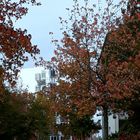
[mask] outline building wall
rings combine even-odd
[[[119,130],[119,116],[116,114],[112,114],[108,116],[108,129],[109,135],[111,135],[118,132]],[[97,111],[93,117],[93,120],[96,122],[100,122],[101,126],[103,126],[103,120],[102,111]],[[102,129],[100,130],[99,131],[97,134],[93,135],[97,137],[102,137],[103,133]]]
[[[108,117],[109,121],[108,120],[109,124],[109,135],[116,133],[119,131],[119,119],[117,114],[113,114]]]

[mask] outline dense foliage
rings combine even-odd
[[[113,11],[109,11],[112,4],[111,1],[107,1],[109,6],[105,10],[103,18],[97,14],[95,14],[94,8],[89,8],[86,0],[85,7],[79,8],[79,4],[75,3],[74,8],[71,12],[70,22],[70,26],[66,26],[63,33],[63,37],[60,43],[55,40],[52,41],[58,46],[55,52],[55,57],[52,58],[52,62],[48,64],[56,69],[58,78],[58,82],[51,91],[50,95],[53,97],[56,107],[56,111],[63,115],[76,110],[77,115],[88,114],[94,114],[98,106],[103,110],[103,116],[106,117],[105,123],[105,130],[109,129],[107,125],[108,123],[108,111],[111,110],[117,112],[125,111],[131,116],[133,111],[132,106],[135,102],[139,102],[139,93],[140,77],[139,72],[140,64],[139,60],[140,50],[140,30],[138,9],[136,1],[135,2],[129,1],[122,3],[127,5],[127,10],[126,7],[121,7],[122,11],[122,18],[113,18]],[[62,26],[67,22],[61,19]],[[107,134],[104,139],[107,139]],[[106,130],[106,134],[109,132]]]
[[[22,16],[27,14],[28,10],[26,6],[30,3],[34,5],[40,5],[34,0],[33,1],[27,0],[21,0],[13,2],[10,0],[1,0],[0,3],[0,66],[3,70],[3,79],[6,80],[8,80],[13,86],[15,83],[16,77],[21,67],[23,66],[24,62],[28,61],[28,57],[29,55],[34,58],[35,58],[35,55],[39,53],[39,48],[38,50],[37,46],[32,45],[31,40],[31,35],[26,33],[28,32],[25,30],[20,29],[16,29],[14,26],[14,21],[18,20],[22,18]]]
[[[55,77],[57,82],[47,89],[47,94],[39,93],[35,96],[28,93],[21,93],[13,92],[6,88],[7,80],[11,86],[15,85],[18,72],[23,65],[28,60],[29,54],[34,60],[39,52],[39,49],[31,43],[31,35],[27,34],[27,30],[17,29],[14,26],[14,20],[18,20],[29,11],[26,7],[26,4],[40,5],[34,0],[20,0],[16,2],[12,2],[11,0],[1,0],[0,3],[0,126],[0,139],[10,140],[17,139],[24,140],[34,138],[46,139],[49,132],[49,130],[58,132],[60,130],[67,136],[71,135],[78,139],[84,139],[89,136],[92,132],[95,133],[100,127],[92,121],[91,116],[96,112],[97,108],[103,111],[103,117],[106,118],[104,128],[106,134],[104,139],[108,139],[108,111],[125,112],[129,117],[120,130],[118,136],[120,140],[139,139],[140,123],[139,117],[140,85],[140,15],[139,0],[135,0],[121,1],[118,6],[113,6],[113,1],[109,0],[106,0],[107,6],[103,12],[99,9],[100,14],[95,10],[97,6],[89,7],[89,1],[85,0],[84,6],[80,7],[78,1],[74,0],[73,10],[69,10],[70,14],[69,20],[67,21],[60,18],[60,21],[62,25],[62,31],[63,37],[61,41],[56,40],[52,40],[57,47],[55,51],[54,50],[55,55],[50,62],[47,63],[47,66],[54,69],[56,73]],[[123,15],[118,18],[114,9],[121,7]],[[56,125],[55,118],[57,115],[63,120],[60,124]]]
[[[49,132],[49,121],[50,117],[47,103],[46,98],[42,95],[38,94],[36,97],[32,94],[27,93],[22,91],[22,89],[16,90],[19,92],[13,92],[11,87],[15,86],[17,78],[18,72],[19,74],[20,69],[24,64],[24,62],[28,61],[28,57],[31,56],[34,60],[39,51],[39,49],[31,43],[31,35],[25,30],[15,28],[14,22],[22,18],[22,16],[26,15],[28,11],[27,4],[40,5],[34,0],[20,0],[16,1],[8,0],[1,0],[0,3],[0,127],[0,139],[5,140],[11,140],[15,139],[20,140],[25,140],[35,138],[39,138],[46,137]]]
[[[40,137],[48,138],[49,130],[49,116],[50,118],[47,102],[44,98],[43,95],[38,95],[35,99],[34,95],[27,93],[21,93],[23,94],[15,93],[11,93],[7,90],[6,90],[1,94],[0,103],[0,121],[1,125],[0,132],[0,139],[7,140],[14,140],[15,138],[19,140],[25,140],[30,139],[34,137],[37,138],[37,137],[42,138]]]

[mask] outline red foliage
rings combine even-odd
[[[51,94],[55,99],[54,103],[57,103],[56,108],[61,110],[61,112],[71,112],[75,108],[78,114],[94,114],[98,105],[104,105],[105,101],[108,97],[108,95],[103,92],[108,90],[104,83],[100,80],[99,75],[97,63],[99,58],[103,43],[104,38],[107,32],[111,30],[115,25],[115,20],[110,21],[110,16],[113,20],[114,16],[109,15],[106,7],[101,20],[101,16],[95,12],[94,7],[89,8],[87,3],[85,1],[85,7],[80,7],[77,1],[75,1],[74,9],[71,10],[71,14],[70,19],[71,26],[67,25],[68,22],[60,18],[63,28],[63,35],[60,45],[58,41],[55,45],[57,45],[57,49],[55,51],[55,57],[53,57],[51,62],[51,66],[55,69],[58,77],[58,84],[52,89]],[[108,4],[110,6],[112,5]],[[52,41],[55,42],[57,41]]]
[[[140,29],[140,21],[136,18],[130,18],[125,16],[125,21],[122,26],[121,24],[119,27],[116,31],[113,31],[109,34],[108,35],[107,40],[102,53],[102,57],[101,59],[103,66],[101,64],[101,70],[102,76],[104,73],[104,77],[106,80],[106,86],[109,92],[110,97],[114,100],[123,102],[123,107],[125,103],[127,106],[128,104],[140,99],[139,94],[140,76],[140,72],[139,74],[140,68],[140,61],[139,57],[140,53],[140,40],[139,42],[140,36],[139,37]]]
[[[35,59],[35,55],[39,53],[39,49],[31,44],[31,35],[28,35],[26,30],[16,29],[15,29],[13,24],[13,20],[22,18],[23,15],[27,15],[26,14],[28,10],[25,6],[24,8],[24,4],[31,3],[36,5],[40,4],[35,2],[37,1],[23,0],[22,0],[15,2],[14,2],[7,0],[2,0],[0,4],[0,48],[0,55],[1,67],[4,71],[4,77],[2,77],[6,80],[8,79],[9,82],[14,85],[15,81],[14,81],[19,71],[20,67],[22,67],[24,63],[24,62],[28,61],[28,54]]]
[[[133,140],[131,139],[135,140],[139,140],[140,138],[140,132],[139,132],[135,134],[131,134],[127,135],[129,134],[123,134],[125,133],[120,134],[119,139],[120,140]]]

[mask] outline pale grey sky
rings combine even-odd
[[[50,42],[51,42],[51,37],[49,36],[49,32],[54,32],[54,36],[58,38],[61,34],[60,29],[59,17],[66,17],[67,15],[67,13],[65,9],[72,6],[72,0],[40,0],[42,4],[41,6],[33,6],[29,7],[29,11],[27,15],[25,16],[20,20],[16,22],[16,27],[18,27],[22,29],[27,29],[28,33],[32,35],[32,43],[38,46],[41,52],[41,56],[45,57],[48,61],[50,59],[53,54],[54,47],[53,46]],[[33,65],[31,62],[30,63],[26,63],[24,67],[32,67]]]
[[[46,58],[46,60],[48,60],[53,56],[53,52],[54,48],[52,43],[51,45],[51,37],[49,36],[49,32],[53,32],[55,38],[60,39],[61,33],[60,28],[59,17],[61,17],[66,18],[68,15],[68,11],[67,13],[66,8],[71,8],[73,4],[73,0],[41,0],[39,1],[43,4],[40,6],[29,6],[29,11],[27,15],[25,16],[20,20],[16,22],[16,27],[22,28],[23,29],[27,29],[28,33],[32,35],[32,43],[38,46],[41,52],[41,56]],[[28,62],[30,63],[27,63],[23,66],[27,68],[32,67],[33,67],[33,65],[31,61]],[[90,0],[91,3],[97,3],[98,0],[94,0]],[[101,6],[104,6],[105,3],[103,2],[106,0],[99,0],[103,5]],[[81,3],[85,0],[79,0],[80,4]],[[121,1],[119,0],[113,0],[116,1]]]

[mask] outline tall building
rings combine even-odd
[[[22,69],[19,75],[19,82],[18,80],[19,85],[22,85],[22,87],[27,89],[28,91],[33,93],[41,90],[47,86],[52,86],[55,82],[55,71],[52,69],[46,69],[42,67],[36,67],[32,68],[28,68]]]
[[[47,84],[47,80],[48,80],[46,76],[46,71],[44,70],[41,71],[35,74],[35,78],[36,82],[37,83],[35,87],[35,91],[39,91],[44,89],[42,88],[45,88]]]
[[[41,69],[41,71],[39,71],[36,73],[35,74],[36,85],[35,90],[36,92],[42,90],[47,86],[47,87],[51,87],[52,85],[56,83],[55,74],[55,70],[52,68],[48,69]]]

